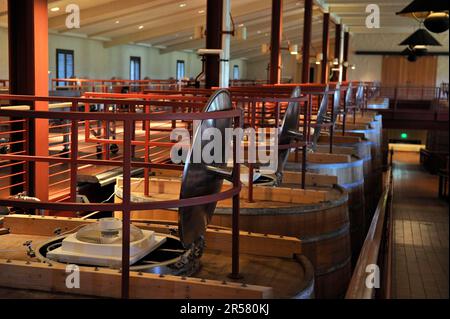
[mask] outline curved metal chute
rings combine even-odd
[[[337,83],[335,87],[335,91],[333,101],[333,117],[331,118],[331,122],[334,123],[336,122],[341,108],[340,102],[341,104],[341,87],[340,83]]]
[[[214,173],[207,167],[212,166],[225,168],[227,162],[226,153],[225,128],[232,128],[233,119],[229,118],[225,119],[215,119],[203,120],[194,133],[193,143],[188,153],[184,169],[180,194],[180,199],[185,199],[215,194],[220,193],[222,186],[224,177],[219,174]],[[206,204],[179,208],[179,231],[180,239],[185,247],[189,247],[201,240],[212,217],[216,207],[217,202]],[[203,140],[202,136],[207,128],[215,128],[219,130],[221,134],[221,161],[210,163],[205,163],[202,155],[197,163],[195,162],[194,151],[199,151],[203,152],[205,146],[210,143],[210,140]],[[232,109],[232,105],[230,95],[227,90],[219,90],[211,97],[203,111],[204,112],[218,112]]]
[[[286,110],[280,131],[278,143],[280,145],[285,145],[290,144],[294,138],[294,133],[298,130],[300,111],[299,102],[289,102],[288,106]],[[281,180],[282,173],[287,162],[290,150],[288,149],[280,149],[278,153],[278,164],[276,174],[278,180]],[[296,87],[291,94],[291,98],[299,98],[301,95],[301,91],[300,87]]]
[[[313,148],[314,150],[316,146],[321,133],[322,125],[325,121],[325,117],[327,112],[328,106],[328,98],[329,88],[330,87],[326,86],[322,99],[317,115],[316,126],[314,129],[313,137],[312,138]]]

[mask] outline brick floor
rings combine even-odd
[[[396,152],[394,159],[394,224],[393,297],[399,299],[449,299],[449,209],[448,204],[437,198],[438,179],[421,169],[419,162],[419,153]]]

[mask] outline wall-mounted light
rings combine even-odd
[[[236,36],[238,40],[246,40],[247,38],[247,28],[244,26],[240,27],[239,27],[236,32]]]
[[[193,38],[196,40],[205,38],[204,37],[204,33],[205,34],[204,30],[204,26],[196,26],[194,29],[194,34]]]
[[[291,55],[297,55],[298,53],[298,45],[289,45],[289,50]]]

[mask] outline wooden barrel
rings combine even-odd
[[[274,298],[279,299],[311,299],[315,298],[314,287],[314,268],[310,261],[303,255],[295,255],[292,259],[284,258],[278,258],[245,254],[240,254],[240,273],[242,278],[234,280],[229,278],[228,270],[232,268],[230,254],[225,254],[219,250],[210,250],[207,247],[201,259],[202,268],[193,277],[209,280],[227,281],[257,285],[267,287],[272,287]]]
[[[360,250],[364,241],[366,232],[365,219],[364,176],[363,161],[355,156],[344,154],[311,153],[307,157],[307,171],[314,174],[337,176],[337,183],[347,191],[349,196],[348,205],[350,224],[352,259],[352,266],[356,265]],[[286,163],[286,170],[297,171],[301,169],[301,163],[294,163],[294,154],[291,154],[290,158],[291,162]]]
[[[349,123],[346,124],[346,130],[345,135],[353,133],[360,133],[364,134],[367,140],[371,142],[372,171],[370,178],[371,182],[373,186],[373,190],[375,199],[373,204],[376,205],[382,193],[383,189],[383,168],[382,135],[379,124],[375,121],[364,123],[364,119],[360,119],[361,123],[357,124]],[[337,132],[337,136],[343,133],[341,132]],[[372,206],[372,212],[375,208],[375,206]]]
[[[346,290],[351,274],[351,266],[350,227],[347,204],[348,196],[344,189],[337,186],[327,191],[334,198],[324,202],[312,199],[311,203],[300,204],[281,202],[282,194],[276,195],[276,201],[255,199],[255,203],[241,202],[240,217],[240,229],[259,233],[292,236],[302,239],[302,253],[309,258],[314,266],[316,283],[315,288],[317,298],[340,298]],[[213,218],[212,224],[228,227],[232,226],[230,203],[219,205]],[[293,192],[288,188],[279,188],[283,191]],[[262,189],[267,187],[256,187],[255,190]],[[277,188],[266,188],[275,190],[276,194]]]
[[[356,156],[363,161],[364,183],[365,224],[365,234],[370,226],[374,211],[373,210],[375,198],[374,197],[374,192],[372,178],[372,158],[371,151],[373,143],[365,138],[365,134],[361,133],[348,133],[352,136],[336,136],[333,140],[333,154],[344,154]],[[329,136],[321,136],[318,141],[317,151],[321,153],[329,152],[330,150],[329,142],[330,140]]]
[[[341,187],[337,185],[337,178],[333,176],[313,176],[307,180],[309,185],[313,184],[320,185],[316,187],[309,186],[306,190],[291,186],[301,180],[299,174],[288,175],[293,184],[284,184],[280,187],[255,186],[253,190],[254,202],[248,202],[248,189],[245,185],[241,191],[240,220],[240,229],[243,231],[301,238],[302,252],[311,262],[314,266],[315,278],[315,294],[317,298],[339,298],[344,296],[351,276],[351,264],[350,227],[347,204],[348,200],[348,193]],[[210,224],[223,227],[232,228],[232,200],[219,202]],[[174,211],[142,211],[130,213],[133,220],[169,220],[174,221],[178,219],[178,213]],[[152,180],[150,187],[164,193],[164,199],[168,199],[171,193],[176,195],[179,190],[179,180],[171,178],[160,178]],[[155,200],[155,194],[147,197],[142,194],[142,185],[136,184],[132,185],[132,201]],[[117,180],[120,189],[121,180]]]

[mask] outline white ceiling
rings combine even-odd
[[[104,41],[104,46],[109,47],[131,43],[155,46],[165,53],[177,50],[191,50],[203,47],[205,41],[192,39],[195,26],[205,25],[206,0],[200,0],[49,0],[49,28],[50,32],[64,34],[81,36]],[[413,0],[314,0],[313,47],[320,49],[322,34],[322,22],[323,12],[330,11],[333,21],[343,23],[352,34],[365,34],[410,33],[419,25],[414,20],[394,15]],[[257,58],[261,55],[260,51],[261,44],[270,42],[271,0],[231,0],[232,14],[236,25],[246,25],[248,32],[247,41],[232,40],[232,58]],[[303,24],[303,0],[284,0],[283,5],[284,12],[283,35],[285,41],[301,44]],[[81,10],[81,29],[67,30],[65,26],[66,17],[65,6],[73,3],[78,4]],[[368,29],[365,23],[367,15],[366,6],[374,2],[380,7],[381,17],[381,29]],[[0,0],[0,25],[7,27],[7,0]],[[334,38],[334,24],[332,22],[330,35]],[[54,7],[61,8],[58,12],[50,11]]]

